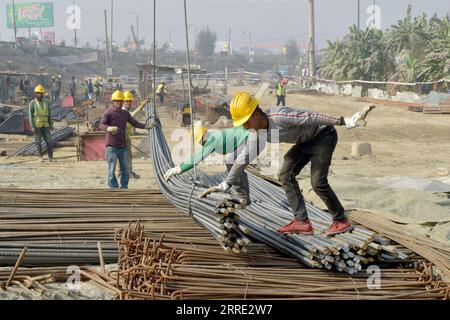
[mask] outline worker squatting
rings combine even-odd
[[[165,173],[164,177],[168,182],[172,176],[184,173],[214,152],[225,154],[237,154],[237,158],[230,164],[227,160],[227,177],[222,183],[205,191],[200,197],[205,197],[212,192],[228,192],[231,187],[244,205],[251,205],[248,178],[245,170],[247,165],[264,150],[258,139],[263,136],[264,143],[287,143],[294,144],[284,157],[284,162],[279,172],[279,177],[295,218],[287,225],[277,231],[281,233],[298,233],[308,235],[312,235],[314,231],[306,210],[304,199],[299,187],[296,177],[307,163],[311,162],[311,181],[313,189],[325,204],[333,218],[333,222],[327,231],[328,236],[350,231],[354,228],[348,221],[345,215],[343,206],[328,183],[328,175],[329,169],[338,138],[335,126],[345,126],[349,130],[366,124],[365,118],[375,106],[369,105],[349,118],[330,116],[303,109],[294,109],[284,106],[272,108],[264,112],[259,106],[258,100],[246,92],[238,92],[231,101],[230,108],[234,128],[210,134],[207,129],[199,125],[193,127],[194,141],[203,145],[202,149],[190,159],[180,165],[170,169]],[[271,132],[277,132],[277,142],[273,139]],[[267,132],[265,136],[259,132]]]

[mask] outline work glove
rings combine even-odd
[[[231,186],[225,181],[223,182],[217,186],[212,187],[203,192],[199,197],[200,198],[205,198],[208,194],[216,192],[226,192]]]
[[[148,123],[145,125],[145,129],[148,130],[152,129],[156,126],[154,124]]]
[[[117,133],[119,129],[117,126],[110,126],[107,128],[107,132],[113,134],[117,134]]]
[[[375,108],[375,105],[371,104],[372,105],[368,105],[356,113],[350,118],[344,118],[345,125],[347,129],[352,129],[359,126],[366,126],[367,122],[365,119],[368,114],[371,110]]]
[[[172,176],[181,174],[182,172],[180,166],[177,166],[168,170],[167,171],[164,175],[164,177],[165,181],[169,181]]]

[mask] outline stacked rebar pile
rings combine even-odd
[[[114,240],[114,229],[127,227],[130,221],[139,220],[146,228],[145,237],[158,238],[164,233],[166,243],[181,249],[193,249],[183,258],[192,262],[205,256],[216,257],[220,259],[226,258],[235,265],[269,266],[299,266],[294,259],[280,256],[277,251],[262,244],[253,244],[248,253],[240,255],[226,254],[209,232],[194,222],[191,217],[183,217],[166,199],[159,191],[136,190],[130,191],[90,190],[44,190],[0,189],[0,265],[10,266],[14,264],[23,247],[27,246],[28,252],[23,262],[23,266],[80,265],[87,263],[99,263],[97,243],[102,242],[104,259],[107,263],[117,261],[117,246]]]
[[[173,166],[170,150],[164,137],[159,119],[156,117],[157,126],[149,132],[150,151],[155,178],[163,194],[177,207],[184,212],[189,213],[215,237],[226,250],[232,250],[237,253],[246,250],[246,245],[250,243],[246,236],[251,237],[293,257],[311,267],[318,268],[334,269],[353,274],[363,269],[362,265],[371,263],[383,256],[390,259],[408,259],[411,252],[399,252],[393,247],[389,245],[389,240],[378,236],[374,232],[358,227],[352,232],[337,235],[329,239],[323,234],[332,222],[329,214],[312,206],[308,205],[307,210],[316,232],[313,236],[298,235],[294,234],[286,235],[279,234],[276,230],[292,220],[293,215],[282,190],[266,181],[250,174],[249,179],[252,200],[252,204],[243,209],[232,212],[239,218],[229,224],[230,229],[224,226],[224,219],[222,211],[215,209],[230,200],[231,195],[222,193],[211,194],[205,199],[197,198],[206,187],[217,185],[225,179],[224,175],[209,176],[202,171],[197,170],[200,182],[194,184],[191,173],[174,177],[167,183],[162,177],[164,173]],[[149,116],[155,116],[153,105],[147,104],[147,111]],[[215,211],[222,215],[214,216]],[[228,235],[228,240],[223,238]]]
[[[291,299],[438,299],[448,298],[449,288],[444,284],[434,281],[428,265],[423,263],[421,270],[387,269],[382,272],[383,281],[372,288],[368,279],[371,274],[360,274],[351,278],[341,274],[331,274],[322,270],[300,269],[294,266],[255,268],[247,266],[238,266],[227,262],[229,256],[222,257],[205,255],[193,261],[185,258],[191,255],[191,249],[182,250],[166,245],[163,236],[158,240],[145,237],[144,228],[140,223],[124,229],[117,230],[116,237],[120,251],[117,270],[102,273],[88,268],[84,274],[115,295],[119,299]]]
[[[74,129],[70,127],[63,127],[63,128],[55,130],[56,131],[51,132],[51,136],[53,144],[60,141],[64,140],[71,136],[75,133]],[[19,149],[12,154],[7,157],[17,156],[15,155],[22,156],[27,156],[38,155],[36,144],[33,142]],[[47,148],[44,140],[42,138],[41,141],[41,147],[43,152],[46,152]]]
[[[77,119],[77,117],[71,108],[64,108],[59,104],[52,104],[50,108],[50,112],[52,119],[56,121],[73,120]]]

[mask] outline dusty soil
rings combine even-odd
[[[367,127],[347,130],[343,127],[338,127],[339,141],[335,152],[331,171],[336,176],[354,176],[381,177],[395,175],[422,177],[430,177],[438,175],[450,168],[450,115],[429,115],[407,111],[406,108],[378,106],[369,116]],[[39,162],[36,157],[0,157],[0,187],[32,188],[107,188],[107,170],[106,162],[77,162],[75,147],[56,148],[57,163]],[[324,95],[291,94],[287,98],[287,104],[292,107],[308,108],[325,114],[350,116],[366,104],[354,98]],[[130,189],[156,188],[149,160],[143,157],[134,159],[134,169],[142,178],[130,180]],[[32,137],[13,135],[0,135],[0,150],[12,151],[23,144],[33,141]],[[351,158],[351,146],[353,142],[367,142],[372,144],[373,155],[356,158]],[[174,119],[166,115],[162,120],[166,136],[169,137],[174,128],[178,128],[181,121],[179,116]],[[263,108],[274,106],[275,98],[266,94],[260,101]],[[230,87],[230,94],[242,89],[256,92],[257,86],[252,87]],[[133,144],[138,146],[144,136],[140,135],[133,138]],[[282,145],[280,155],[289,149],[290,145]],[[224,169],[217,167],[211,169],[215,171]],[[173,146],[175,142],[168,141]]]

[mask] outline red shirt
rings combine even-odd
[[[134,127],[142,129],[145,129],[145,124],[141,123],[133,118],[129,112],[121,109],[116,111],[112,106],[104,113],[101,119],[99,127],[102,130],[106,130],[110,126],[115,126],[119,128],[118,132],[116,134],[106,133],[106,139],[105,137],[106,146],[118,147],[118,148],[126,146],[125,136],[127,123],[129,123]]]

